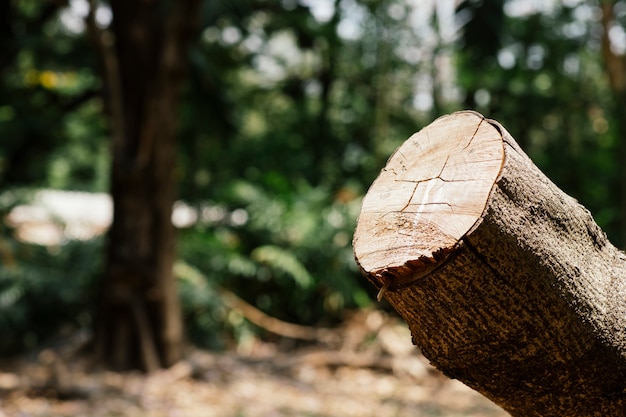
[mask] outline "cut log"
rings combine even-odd
[[[362,272],[407,322],[414,342],[437,369],[482,393],[514,416],[586,416],[626,416],[626,256],[613,246],[588,211],[553,184],[530,160],[501,125],[475,112],[465,111],[442,117],[408,139],[392,156],[364,198],[353,241],[355,257]]]

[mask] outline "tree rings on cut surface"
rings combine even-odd
[[[453,252],[459,242],[481,217],[503,164],[504,152],[501,132],[477,112],[464,111],[441,117],[412,136],[397,149],[370,188],[364,198],[355,233],[353,245],[356,260],[363,272],[381,288],[380,299],[387,289],[396,288],[425,276]]]

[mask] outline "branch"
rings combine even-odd
[[[328,342],[336,340],[332,331],[328,329],[321,329],[289,323],[275,318],[268,315],[245,301],[232,292],[222,288],[218,290],[221,295],[224,303],[231,308],[238,311],[248,320],[254,324],[270,332],[284,337],[303,340],[320,341]]]

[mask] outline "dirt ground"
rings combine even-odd
[[[190,349],[185,360],[169,369],[148,375],[94,370],[87,360],[66,347],[44,349],[20,359],[5,363],[0,371],[0,417],[88,417],[281,417],[294,416],[317,417],[405,417],[434,416],[457,417],[503,417],[509,415],[483,397],[456,381],[450,380],[436,371],[411,343],[409,333],[404,324],[377,311],[356,313],[322,342],[302,348],[285,350],[276,345],[256,340],[232,352],[218,353]]]

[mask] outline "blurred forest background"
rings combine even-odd
[[[0,214],[4,220],[0,227],[0,354],[6,356],[34,348],[61,332],[97,329],[113,312],[103,294],[115,279],[116,251],[126,242],[132,257],[140,243],[130,227],[105,235],[111,219],[110,191],[117,198],[161,196],[172,207],[177,236],[159,250],[171,250],[171,262],[157,265],[172,271],[178,297],[165,308],[181,311],[172,315],[144,307],[128,309],[128,321],[141,321],[144,308],[149,322],[159,324],[166,316],[184,323],[182,338],[200,347],[214,349],[244,348],[258,337],[274,337],[225,303],[233,294],[271,317],[300,325],[333,326],[341,321],[345,311],[370,307],[375,291],[361,278],[352,257],[351,240],[362,196],[396,146],[436,117],[460,109],[474,109],[501,122],[549,178],[591,210],[595,219],[618,247],[626,244],[626,1],[578,0],[230,0],[129,2],[88,0],[15,0],[0,2]],[[130,189],[123,165],[142,159],[141,141],[132,144],[132,128],[120,129],[152,112],[141,100],[155,91],[176,103],[153,113],[153,155],[170,160],[165,176],[154,175],[148,185],[137,178]],[[139,341],[134,351],[158,356],[156,362],[118,357],[120,366],[151,368],[174,363],[178,355],[156,341],[152,348]],[[171,74],[159,59],[173,51],[177,53]],[[144,59],[143,42],[158,55],[156,60]],[[149,23],[137,18],[142,7],[149,8]],[[115,161],[121,148],[132,154],[129,160]],[[149,29],[137,35],[131,28],[135,23]],[[128,291],[148,291],[141,285]],[[159,158],[149,166],[160,168]],[[170,120],[177,128],[169,133]]]

